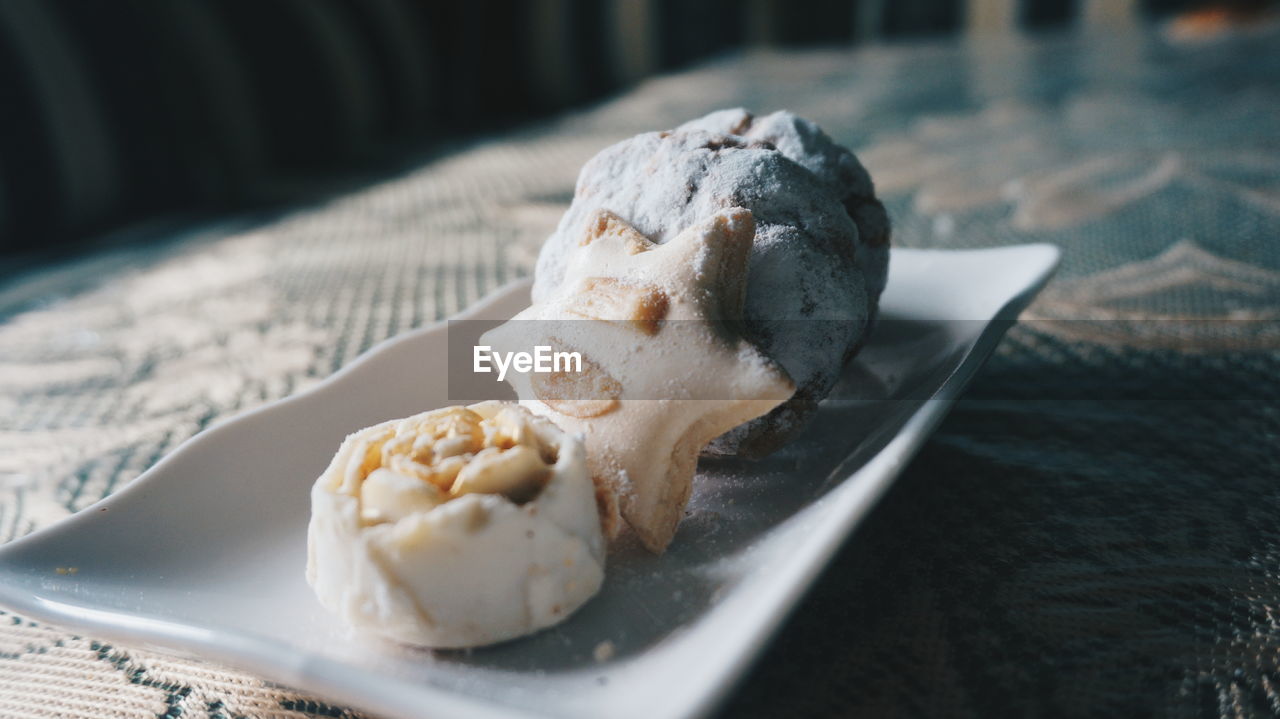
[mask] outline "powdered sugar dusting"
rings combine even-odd
[[[861,344],[874,315],[887,267],[887,219],[872,195],[870,178],[852,153],[831,141],[815,124],[784,111],[756,119],[743,109],[717,111],[672,131],[644,133],[605,149],[582,168],[573,203],[541,251],[537,266],[533,300],[542,301],[563,283],[571,253],[578,247],[589,218],[601,209],[613,212],[656,243],[664,243],[685,229],[728,207],[745,207],[755,215],[756,233],[750,261],[745,314],[751,339],[788,372],[798,388],[795,398],[765,417],[753,421],[715,441],[709,449],[722,454],[764,454],[780,445],[807,421],[815,401],[827,395],[848,358]]]

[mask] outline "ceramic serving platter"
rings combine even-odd
[[[348,634],[317,604],[304,580],[309,488],[346,433],[377,422],[447,405],[447,331],[439,324],[382,343],[314,389],[221,423],[191,439],[124,489],[63,522],[0,547],[0,604],[28,616],[117,641],[142,643],[241,667],[325,698],[388,717],[689,717],[707,714],[743,672],[844,539],[903,468],[1057,265],[1058,251],[1049,245],[1032,245],[975,251],[894,251],[880,325],[808,432],[766,461],[703,460],[690,510],[669,552],[658,558],[630,548],[612,554],[603,591],[563,625],[530,637],[471,652],[413,650]],[[529,285],[521,282],[496,292],[466,312],[468,318],[504,319],[528,305]]]

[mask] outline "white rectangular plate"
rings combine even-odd
[[[564,624],[535,636],[472,652],[422,652],[350,636],[318,606],[303,578],[310,486],[346,434],[365,425],[447,405],[446,332],[440,325],[403,335],[380,345],[311,391],[242,415],[199,434],[121,491],[65,521],[0,548],[0,603],[29,616],[116,640],[148,643],[249,669],[280,682],[373,712],[396,717],[598,716],[659,718],[697,716],[710,710],[753,659],[844,538],[904,466],[1056,266],[1059,252],[1047,245],[959,252],[894,250],[881,324],[811,428],[788,448],[763,462],[703,461],[689,515],[667,555],[656,557],[632,550],[613,554],[603,592]],[[528,303],[528,284],[501,289],[464,314],[472,318],[507,318]],[[606,639],[617,649],[612,658],[598,663],[592,650]],[[58,574],[57,567],[77,567],[76,574]]]

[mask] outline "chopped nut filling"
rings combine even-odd
[[[463,494],[498,494],[520,505],[537,497],[548,479],[557,458],[556,448],[544,445],[523,413],[505,407],[488,419],[465,407],[452,407],[428,414],[416,422],[402,422],[382,438],[367,442],[356,457],[362,520],[367,524],[392,522],[415,513],[427,511]]]

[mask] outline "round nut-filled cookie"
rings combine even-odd
[[[762,456],[776,449],[803,427],[836,381],[844,365],[861,344],[871,322],[883,280],[884,262],[867,252],[846,196],[869,197],[871,183],[856,184],[860,165],[841,164],[839,148],[810,124],[792,123],[793,132],[771,123],[760,127],[777,129],[772,139],[755,139],[725,131],[710,132],[691,125],[675,131],[645,133],[607,148],[583,166],[571,206],[539,255],[534,286],[534,302],[547,298],[566,280],[565,271],[590,219],[602,210],[615,214],[653,242],[663,244],[703,218],[730,207],[746,208],[755,218],[756,232],[750,259],[745,314],[748,337],[787,372],[797,387],[794,397],[768,414],[727,432],[706,448],[708,453]],[[736,121],[751,117],[743,111],[739,117],[716,112],[693,123],[730,126],[726,130],[750,130]],[[805,163],[831,170],[816,174]],[[776,143],[798,154],[791,158]]]
[[[350,435],[312,488],[312,514],[308,530],[307,578],[321,603],[351,626],[406,644],[445,648],[479,646],[517,637],[562,621],[597,592],[603,579],[606,550],[582,441],[516,404],[488,402],[466,407],[450,407],[376,425]]]

